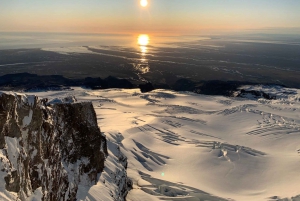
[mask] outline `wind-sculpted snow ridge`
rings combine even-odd
[[[270,98],[266,96],[249,93],[241,97],[230,97],[201,95],[188,92],[177,92],[169,90],[156,90],[146,93],[140,93],[140,89],[129,89],[89,90],[75,87],[73,91],[47,92],[41,92],[37,95],[50,99],[60,98],[75,96],[78,102],[92,101],[97,117],[98,124],[107,137],[109,155],[105,163],[104,173],[102,173],[98,183],[105,183],[113,196],[117,195],[114,185],[120,182],[126,186],[120,170],[123,157],[127,157],[128,161],[127,175],[133,181],[133,188],[125,198],[129,201],[182,200],[192,201],[196,200],[219,201],[227,200],[248,201],[263,201],[267,200],[278,201],[290,200],[295,201],[299,200],[300,190],[300,176],[299,172],[300,162],[300,111],[299,90],[272,86],[252,86],[250,90],[259,91],[277,98]],[[96,191],[101,192],[100,188],[94,185],[89,192],[91,197]]]
[[[96,115],[93,106],[91,102],[57,104],[53,101],[48,104],[46,99],[40,99],[34,95],[26,95],[11,93],[0,93],[0,195],[0,200],[41,200],[45,201],[60,200],[95,200],[98,194],[93,193],[94,185],[103,188],[99,201],[104,199],[101,198],[110,197],[106,200],[124,200],[128,190],[128,182],[126,172],[126,157],[120,153],[111,154],[106,162],[105,161],[108,154],[105,136],[101,133],[97,123]],[[116,168],[122,173],[110,172],[115,176],[114,180],[110,182],[113,186],[107,187],[100,179],[107,178],[108,181],[112,175],[107,176],[107,164],[116,161],[121,162]],[[56,99],[62,102],[74,102],[75,98],[71,96],[64,99]]]

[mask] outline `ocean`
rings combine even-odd
[[[300,66],[300,35],[294,35],[249,33],[242,34],[188,35],[159,35],[143,33],[139,34],[88,34],[54,33],[0,33],[0,75],[26,72],[38,74],[59,74],[70,78],[94,76],[105,77],[110,75],[128,79],[149,81],[161,85],[171,85],[180,79],[187,79],[195,81],[206,80],[247,81],[247,82],[276,84],[299,88]]]

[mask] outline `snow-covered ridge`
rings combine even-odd
[[[219,200],[258,201],[270,200],[274,201],[299,199],[300,190],[299,161],[300,147],[300,103],[296,98],[300,92],[283,97],[270,100],[263,97],[232,97],[200,95],[189,92],[179,92],[168,90],[157,90],[147,93],[140,93],[139,89],[125,90],[126,89],[90,90],[75,87],[73,91],[47,92],[40,92],[39,96],[46,97],[50,100],[58,97],[75,96],[78,102],[87,101],[92,101],[97,115],[98,124],[106,135],[109,143],[111,141],[119,146],[121,151],[128,159],[127,175],[133,180],[133,188],[126,197],[127,201],[178,200],[204,200],[215,201]],[[274,94],[286,94],[284,90],[298,90],[284,88]]]
[[[78,200],[120,200],[120,189],[131,185],[126,175],[133,181],[133,188],[126,197],[127,201],[180,200],[199,200],[218,201],[222,200],[261,201],[269,200],[274,201],[299,200],[300,190],[300,178],[299,174],[300,160],[300,110],[299,93],[298,89],[274,88],[271,95],[276,95],[276,99],[267,99],[262,96],[226,97],[201,95],[189,92],[179,92],[168,90],[157,90],[147,93],[140,93],[139,89],[123,89],[91,90],[74,87],[72,91],[54,91],[31,93],[55,102],[60,99],[63,103],[66,97],[76,97],[77,102],[91,101],[95,109],[98,125],[107,138],[108,156],[104,164],[104,170],[99,177],[97,183],[91,187],[79,186],[79,195]],[[255,86],[257,91],[262,87],[264,93],[268,93],[269,88],[265,86]],[[30,119],[29,111],[26,116]],[[12,141],[9,146],[14,146]],[[124,167],[128,166],[127,172]]]
[[[95,185],[103,187],[102,197],[108,196],[112,200],[123,200],[127,192],[126,157],[120,153],[110,154],[106,163],[119,160],[124,161],[117,166],[120,172],[118,173],[111,171],[115,178],[123,177],[117,180],[120,182],[114,186],[107,187],[99,179],[105,177],[105,160],[108,154],[106,138],[100,131],[93,106],[90,102],[57,104],[51,105],[47,104],[47,99],[40,99],[34,95],[26,95],[14,93],[0,93],[0,196],[0,200],[72,200],[86,200],[93,195],[89,192]],[[62,100],[61,102],[75,102],[73,96]],[[108,179],[113,175],[110,175],[106,178]]]

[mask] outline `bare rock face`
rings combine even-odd
[[[79,184],[89,186],[94,185],[97,181],[97,176],[104,168],[104,162],[107,155],[107,150],[106,139],[101,133],[97,123],[95,112],[91,103],[57,104],[51,107],[45,105],[45,100],[41,100],[34,96],[29,96],[13,94],[0,94],[0,178],[4,179],[5,184],[0,184],[0,190],[6,191],[15,195],[15,199],[25,200],[35,192],[40,195],[41,200],[76,200],[76,196]]]

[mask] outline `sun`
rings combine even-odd
[[[140,4],[142,7],[146,7],[148,4],[148,0],[141,0],[140,3]]]
[[[149,36],[146,34],[142,34],[138,36],[138,44],[141,46],[147,46],[149,43]]]

